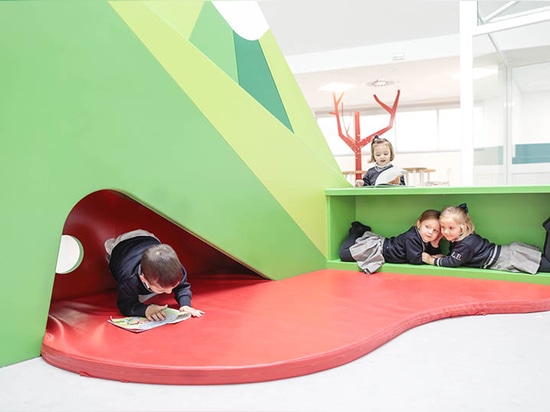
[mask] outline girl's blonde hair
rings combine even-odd
[[[376,146],[381,145],[386,145],[389,147],[390,153],[390,161],[393,161],[394,157],[394,151],[393,146],[390,141],[384,138],[381,138],[377,135],[375,135],[371,143],[371,156],[369,162],[370,163],[371,163],[375,162],[374,154],[374,150]]]
[[[442,210],[440,215],[440,219],[447,218],[453,219],[461,229],[461,235],[455,240],[460,241],[467,237],[475,231],[475,227],[469,216],[467,204],[463,203],[458,206],[447,206]]]

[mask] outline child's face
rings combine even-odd
[[[434,219],[425,219],[423,222],[417,221],[417,227],[420,235],[423,241],[427,243],[433,241],[438,238],[440,231],[440,224],[438,219],[432,218]]]
[[[450,218],[441,218],[439,219],[441,230],[442,236],[449,241],[455,241],[459,237],[462,232],[462,228],[454,219]]]
[[[373,156],[377,165],[381,166],[385,166],[390,163],[391,159],[391,153],[389,145],[386,143],[382,144],[381,144],[374,146],[373,152]]]

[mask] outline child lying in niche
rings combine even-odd
[[[395,237],[386,238],[372,232],[370,227],[358,222],[353,222],[349,231],[349,235],[342,243],[339,252],[340,260],[348,262],[356,261],[359,267],[365,272],[371,274],[377,271],[385,262],[392,263],[407,263],[419,265],[423,263],[422,259],[423,253],[435,256],[441,256],[441,250],[439,244],[441,237],[439,219],[440,211],[430,209],[424,211],[417,220],[415,225],[405,232]]]
[[[437,266],[450,267],[465,266],[469,267],[499,270],[513,272],[523,272],[533,274],[540,272],[550,272],[550,263],[548,259],[550,252],[549,234],[550,228],[550,217],[543,224],[546,234],[543,254],[536,246],[525,244],[521,242],[514,242],[508,245],[497,245],[475,233],[475,227],[469,215],[468,206],[464,203],[458,206],[448,206],[441,212],[440,221],[442,236],[450,242],[448,256],[437,257],[431,256],[427,253],[423,254],[423,262]]]

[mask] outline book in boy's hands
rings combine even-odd
[[[185,320],[191,317],[191,314],[187,312],[183,312],[172,308],[166,308],[162,310],[166,315],[165,319],[158,321],[151,321],[144,317],[134,316],[119,318],[110,318],[108,322],[116,326],[132,332],[138,333],[169,324],[177,323]]]

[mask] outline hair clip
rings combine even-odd
[[[458,207],[462,209],[467,213],[469,212],[468,208],[466,203],[463,203],[458,206]]]

